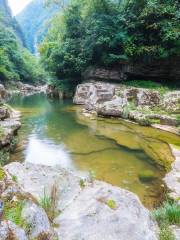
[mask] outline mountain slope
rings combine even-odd
[[[16,17],[17,20],[20,25],[25,36],[27,46],[30,51],[34,53],[36,51],[36,47],[37,43],[41,42],[48,29],[48,25],[47,27],[48,22],[53,16],[57,11],[59,7],[55,5],[53,5],[50,7],[45,7],[44,4],[44,0],[33,0],[33,1],[29,3],[25,9],[18,15]]]
[[[11,28],[12,32],[14,32],[14,33],[18,39],[22,46],[23,45],[24,47],[25,43],[25,42],[23,34],[21,29],[18,23],[14,17],[12,17],[11,10],[8,5],[8,1],[6,0],[0,0],[0,23],[7,28]]]

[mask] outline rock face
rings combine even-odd
[[[99,81],[113,81],[120,82],[129,78],[139,77],[141,79],[157,79],[157,80],[161,79],[168,80],[166,79],[174,80],[178,80],[180,77],[180,63],[179,59],[175,59],[162,60],[149,62],[147,63],[143,63],[142,61],[138,62],[123,62],[119,63],[119,65],[114,68],[109,69],[100,67],[94,67],[92,66],[87,68],[86,70],[83,74],[84,80],[88,81],[92,80]],[[170,64],[173,62],[175,64]]]
[[[54,183],[58,183],[57,188],[57,210],[62,212],[54,219],[55,229],[58,235],[58,239],[70,240],[74,239],[81,240],[97,240],[101,239],[106,240],[132,240],[157,240],[157,234],[156,236],[157,226],[151,218],[149,211],[143,207],[136,195],[127,191],[102,182],[96,181],[92,183],[85,182],[85,187],[81,188],[79,183],[80,179],[64,169],[28,164],[13,163],[6,166],[5,169],[9,174],[17,176],[18,182],[24,191],[32,193],[35,198],[41,196],[43,189],[47,189],[48,192]],[[114,202],[114,207],[109,203]]]

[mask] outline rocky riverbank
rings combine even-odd
[[[130,120],[140,124],[144,126],[153,126],[159,128],[179,134],[180,120],[180,91],[173,91],[162,94],[159,91],[142,88],[130,87],[120,84],[112,84],[101,82],[89,82],[87,83],[81,84],[77,87],[76,92],[74,98],[74,103],[77,104],[83,105],[85,110],[89,113],[95,114],[99,116],[121,118]]]
[[[9,152],[13,151],[13,149],[15,146],[16,142],[15,137],[19,128],[21,127],[20,118],[20,113],[12,109],[7,105],[4,102],[9,98],[9,94],[6,90],[3,85],[0,85],[0,164],[3,165],[8,161],[9,157]]]

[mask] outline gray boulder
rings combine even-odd
[[[115,97],[113,100],[104,102],[105,103],[99,104],[96,106],[96,110],[98,115],[106,116],[121,117],[123,114],[123,110],[124,112],[123,108],[125,104],[125,100],[123,98],[119,97]]]
[[[48,239],[50,239],[50,237],[52,234],[52,230],[50,226],[49,220],[45,211],[40,207],[34,203],[30,201],[28,201],[23,208],[22,212],[22,216],[25,221],[30,227],[28,235],[29,235],[30,239],[35,239],[42,235]]]
[[[16,225],[10,221],[2,221],[0,224],[0,239],[3,240],[11,239],[14,240],[28,240],[28,239],[24,230]]]
[[[157,227],[151,218],[149,211],[144,208],[137,197],[134,194],[127,191],[102,182],[94,182],[94,184],[90,185],[83,190],[79,196],[75,199],[73,203],[60,214],[56,221],[60,226],[58,229],[59,239],[73,240],[100,240],[98,239],[109,240],[157,240],[156,231]]]

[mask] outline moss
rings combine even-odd
[[[113,200],[111,199],[106,202],[109,208],[113,209],[114,211],[117,207],[116,202]]]
[[[0,170],[0,181],[3,181],[5,179],[6,175],[3,169],[1,167]]]
[[[153,171],[149,170],[146,170],[142,172],[139,174],[139,179],[143,182],[149,182],[153,181],[156,177]]]

